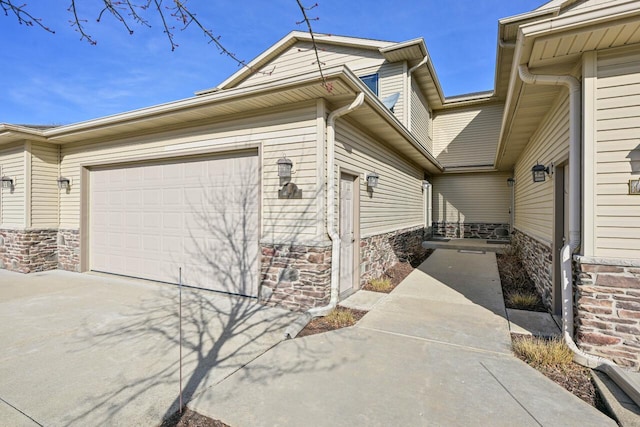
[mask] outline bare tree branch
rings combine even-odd
[[[316,21],[320,19],[317,17],[310,19],[306,12],[315,8],[318,7],[318,3],[316,3],[310,7],[304,7],[300,0],[296,0],[301,12],[303,16],[303,20],[296,23],[299,25],[305,23],[306,23],[309,33],[311,37],[312,43],[316,58],[316,60],[322,81],[322,84],[328,92],[331,92],[333,89],[332,85],[326,79],[324,75],[322,67],[323,63],[320,61],[319,52],[315,39],[315,36],[311,24],[311,20]]]
[[[96,45],[97,43],[90,35],[86,33],[84,29],[83,22],[86,23],[87,21],[79,18],[75,4],[75,0],[71,0],[71,4],[67,10],[73,14],[74,19],[70,21],[71,26],[78,32],[81,34],[81,40],[85,39],[92,45]]]
[[[212,44],[224,55],[230,58],[240,66],[246,68],[255,73],[271,75],[274,70],[266,71],[256,70],[246,61],[240,58],[233,52],[226,48],[221,41],[221,36],[216,34],[201,21],[186,5],[187,0],[102,0],[103,6],[100,10],[96,20],[100,23],[105,15],[110,15],[123,25],[129,34],[134,33],[131,23],[136,23],[147,27],[151,27],[148,19],[143,16],[144,12],[152,8],[157,12],[162,23],[163,31],[167,36],[172,52],[178,47],[174,33],[175,27],[171,25],[167,18],[171,17],[180,23],[182,32],[194,24],[204,35],[208,39],[208,43]],[[28,26],[38,26],[49,32],[55,32],[43,24],[39,18],[34,18],[26,8],[26,4],[17,4],[12,0],[0,0],[0,6],[7,17],[11,12],[17,19],[19,23]],[[296,0],[304,19],[296,24],[306,23],[312,42],[318,67],[324,87],[331,93],[332,88],[325,78],[311,22],[319,20],[319,18],[309,18],[306,12],[317,7],[317,3],[310,7],[305,7],[300,0]],[[92,45],[96,45],[98,41],[90,35],[86,29],[87,20],[78,12],[77,0],[70,0],[70,4],[67,10],[73,15],[69,21],[71,26],[81,35],[80,40],[85,40]]]
[[[12,0],[0,0],[0,7],[3,11],[6,17],[8,16],[10,11],[17,19],[19,24],[23,24],[27,26],[38,26],[46,31],[54,34],[55,32],[50,28],[42,24],[42,20],[38,18],[33,17],[25,8],[27,4],[18,5],[14,4]]]

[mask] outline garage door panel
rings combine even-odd
[[[182,266],[185,282],[190,285],[255,296],[257,291],[259,214],[257,156],[230,157],[183,163],[157,164],[91,172],[91,237],[91,269],[168,282],[178,282],[178,269]],[[113,180],[120,177],[118,186]]]

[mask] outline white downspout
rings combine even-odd
[[[564,246],[561,251],[562,299],[562,312],[563,336],[565,341],[574,354],[574,361],[584,366],[605,372],[636,404],[640,405],[640,391],[622,369],[613,362],[601,357],[588,354],[579,349],[572,338],[574,333],[572,255],[580,245],[580,228],[581,214],[580,210],[581,190],[580,181],[581,167],[581,86],[579,81],[573,76],[536,75],[529,72],[527,65],[520,65],[518,69],[521,80],[527,84],[562,85],[568,87],[570,94],[570,131],[569,142],[570,146],[569,157],[569,244]]]
[[[425,215],[425,223],[424,228],[430,228],[432,225],[432,184],[427,180],[423,180],[423,186],[425,201],[426,210]]]
[[[360,92],[351,104],[340,108],[330,113],[327,120],[327,167],[326,171],[327,189],[327,232],[332,242],[331,271],[331,283],[330,300],[328,304],[324,306],[311,308],[289,326],[285,332],[286,338],[292,338],[296,336],[312,318],[326,315],[337,306],[339,295],[340,251],[340,237],[336,226],[335,205],[336,184],[335,175],[335,123],[336,119],[353,111],[361,106],[364,101],[364,93]]]
[[[581,86],[579,81],[575,77],[567,75],[558,76],[546,75],[535,75],[530,73],[526,65],[520,65],[518,69],[520,77],[523,82],[531,84],[552,85],[562,85],[568,87],[570,94],[570,108],[569,163],[570,167],[569,186],[569,244],[573,253],[580,245],[581,231],[581,214],[580,210],[581,190],[580,178],[581,174]]]

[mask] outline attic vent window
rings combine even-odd
[[[377,73],[360,77],[361,80],[377,97],[378,93],[378,83],[379,77]]]

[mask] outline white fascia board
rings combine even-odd
[[[257,95],[297,85],[316,83],[320,76],[318,72],[301,76],[297,76],[256,86],[223,90],[206,95],[193,97],[113,115],[45,130],[42,134],[48,138],[60,138],[67,134],[86,131],[96,128],[120,124],[141,119],[147,119],[155,116],[168,114],[191,108],[204,106],[248,96]],[[341,66],[324,70],[325,79],[333,78],[344,72],[345,67]]]
[[[507,96],[504,109],[499,137],[494,162],[495,167],[499,169],[502,153],[505,149],[504,145],[510,131],[512,115],[516,106],[514,100],[516,89],[519,94],[522,83],[519,78],[518,71],[518,67],[520,64],[520,58],[522,54],[522,35],[519,31],[516,44],[509,81],[509,85],[507,91]]]
[[[551,18],[523,25],[520,30],[525,38],[534,38],[591,26],[596,25],[610,21],[618,21],[629,17],[640,16],[640,1],[636,0],[630,0],[625,2],[612,5],[608,3],[568,12]]]
[[[520,22],[525,20],[529,20],[534,18],[543,16],[551,14],[557,15],[560,11],[560,7],[554,7],[552,8],[542,9],[538,9],[528,12],[499,19],[498,21],[500,25],[506,25]]]
[[[2,123],[0,126],[0,144],[4,144],[14,142],[21,140],[46,141],[46,139],[43,134],[43,130],[16,125]]]
[[[418,38],[399,43],[395,43],[378,49],[381,54],[386,58],[386,54],[395,51],[407,48],[414,46],[418,46],[422,52],[422,56],[428,56],[426,45],[423,38]],[[421,58],[415,58],[418,59],[423,59]]]

